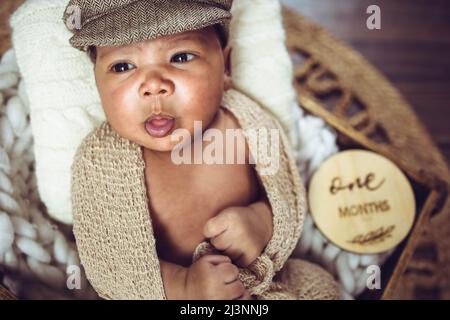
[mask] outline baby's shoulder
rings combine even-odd
[[[258,102],[239,90],[231,89],[226,91],[222,100],[222,106],[233,114],[243,129],[272,128],[280,128],[280,125],[272,113],[259,104]]]
[[[127,139],[121,137],[110,125],[106,120],[99,126],[91,131],[81,142],[75,154],[72,167],[79,165],[100,166],[117,164],[129,162],[130,158],[134,157],[136,161],[140,160],[140,147]]]

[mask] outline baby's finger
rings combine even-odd
[[[231,246],[232,244],[232,240],[227,229],[224,232],[219,235],[214,237],[210,239],[211,244],[218,250],[224,251],[228,250]],[[227,254],[228,256],[228,251]]]
[[[237,277],[239,273],[239,269],[234,265],[231,263],[224,263],[226,264],[222,264],[218,267],[221,269],[217,271],[223,275],[223,279],[225,284],[229,284],[237,280]]]
[[[210,254],[203,256],[203,259],[207,259],[205,260],[215,265],[217,265],[223,263],[230,263],[231,261],[231,260],[228,256],[222,255],[208,255]]]
[[[228,225],[226,220],[224,216],[220,215],[218,215],[208,220],[203,229],[203,235],[207,238],[212,238],[217,236],[221,234],[227,230]]]
[[[245,288],[241,281],[239,280],[237,280],[227,285],[226,286],[227,291],[230,292],[230,298],[234,300],[239,298],[244,295]]]
[[[247,250],[250,251],[246,253],[241,255],[236,258],[235,258],[227,253],[236,265],[240,267],[247,267],[257,259],[255,258],[258,258],[260,254],[260,252],[255,250]]]
[[[247,290],[245,290],[243,295],[239,298],[236,300],[252,300],[252,297],[249,291]]]
[[[242,265],[237,264],[236,262],[241,260],[241,257],[245,255],[244,254],[240,248],[235,248],[235,245],[230,245],[227,249],[223,251],[228,257],[230,257],[233,262],[236,266],[240,267]]]

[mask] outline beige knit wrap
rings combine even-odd
[[[72,168],[72,202],[74,218],[74,232],[81,261],[90,282],[101,297],[108,299],[166,299],[149,209],[144,174],[145,165],[141,146],[121,137],[105,122],[85,138],[77,151]],[[239,278],[257,299],[329,299],[338,298],[338,287],[330,275],[315,265],[296,259],[288,259],[299,239],[306,209],[305,192],[285,135],[277,121],[263,110],[257,103],[238,91],[231,89],[224,93],[221,105],[235,116],[244,132],[248,129],[278,129],[280,134],[279,170],[274,174],[262,175],[259,162],[255,167],[273,210],[273,236],[260,256],[247,268],[240,269]],[[193,262],[204,254],[212,253],[214,249],[209,243],[205,242],[198,245],[193,255]],[[261,148],[249,143],[250,153],[269,149]]]

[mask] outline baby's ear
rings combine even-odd
[[[232,74],[231,55],[232,47],[228,45],[223,51],[224,61],[224,69],[225,73],[224,76],[225,90],[227,90],[231,88],[232,84],[232,80],[231,76]]]

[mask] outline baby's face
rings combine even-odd
[[[158,151],[170,151],[178,142],[171,139],[170,135],[175,129],[184,128],[194,135],[194,121],[202,121],[203,130],[208,128],[220,106],[224,90],[228,90],[231,85],[228,60],[230,50],[227,46],[223,51],[213,26],[205,29],[176,34],[129,45],[119,46],[97,47],[97,58],[95,66],[96,83],[107,119],[118,134],[146,148]]]

